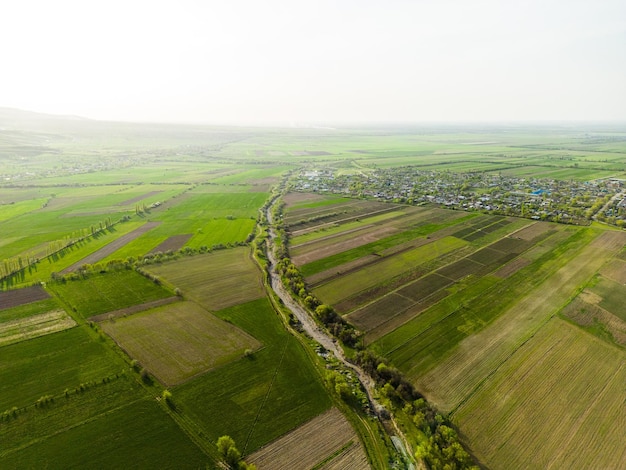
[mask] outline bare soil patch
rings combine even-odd
[[[285,195],[283,199],[287,207],[298,203],[309,202],[313,202],[320,201],[326,199],[322,196],[314,193],[306,193],[292,192]]]
[[[532,241],[548,231],[553,230],[553,226],[549,223],[545,222],[535,222],[535,223],[526,227],[514,233],[514,236],[527,241]]]
[[[362,446],[354,442],[353,444],[347,447],[339,454],[319,469],[321,470],[362,470],[370,467],[366,454]]]
[[[121,206],[123,206],[131,204],[133,204],[149,197],[159,194],[163,192],[162,190],[158,190],[156,191],[152,191],[121,202],[116,205]]]
[[[385,321],[369,331],[366,332],[365,339],[365,344],[370,344],[404,324],[420,314],[444,298],[449,294],[446,290],[439,290],[430,296],[421,300],[406,310],[398,312],[396,315],[388,317]]]
[[[462,259],[437,270],[437,274],[447,277],[456,281],[469,275],[479,273],[484,266],[467,258]]]
[[[496,271],[495,270],[494,275],[502,279],[508,278],[510,276],[529,264],[530,264],[530,260],[522,257],[519,257],[506,264]]]
[[[503,259],[507,255],[500,251],[488,247],[480,249],[473,254],[467,257],[471,260],[484,265],[488,265],[496,263]]]
[[[531,243],[521,239],[512,237],[505,237],[490,245],[490,248],[507,253],[521,253],[531,246]]]
[[[37,285],[24,288],[6,291],[0,291],[0,310],[15,307],[29,303],[47,299],[51,295],[41,286]]]
[[[142,235],[160,224],[160,222],[148,222],[140,227],[118,238],[107,245],[91,254],[79,261],[61,271],[63,274],[71,272],[77,269],[84,264],[94,264],[110,255],[124,246]]]
[[[346,317],[354,326],[363,331],[368,331],[375,328],[386,321],[390,318],[406,310],[415,304],[415,300],[410,299],[396,293],[392,293],[354,312]]]
[[[246,461],[256,465],[258,469],[285,470],[312,468],[321,463],[327,458],[344,447],[351,442],[355,443],[345,450],[361,446],[356,433],[345,418],[335,407],[290,432],[246,457]],[[343,467],[326,467],[338,458],[345,458],[342,451],[322,468],[362,469],[367,467],[355,467],[351,466]]]
[[[168,251],[176,251],[183,247],[187,242],[194,234],[181,234],[179,235],[171,236],[151,250],[149,253],[155,253],[160,252],[164,253]]]
[[[579,298],[586,303],[589,304],[597,305],[598,304],[603,300],[601,296],[592,292],[588,290],[585,290],[579,294]]]
[[[438,274],[430,274],[406,286],[398,291],[402,295],[415,300],[418,301],[427,297],[439,290],[453,283],[451,279],[442,276]]]

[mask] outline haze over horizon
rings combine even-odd
[[[626,121],[626,3],[616,0],[540,1],[517,2],[441,0],[341,1],[292,2],[279,0],[218,2],[180,1],[87,2],[26,0],[5,5],[0,23],[0,40],[5,45],[0,80],[0,106],[54,114],[73,115],[102,120],[222,124],[278,124],[378,122]]]

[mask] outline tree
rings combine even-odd
[[[166,403],[173,411],[176,407],[174,402],[173,399],[172,393],[168,390],[164,390],[162,394],[162,398]]]
[[[227,463],[230,467],[234,469],[238,468],[240,459],[241,461],[241,454],[239,450],[233,445],[234,446],[229,447],[226,454],[225,459]]]
[[[242,460],[240,451],[236,448],[234,440],[229,435],[225,435],[218,438],[217,447],[220,454],[224,459],[230,469],[237,470],[256,470],[256,466],[247,463]]]
[[[235,442],[234,441],[230,436],[226,435],[219,437],[217,443],[218,450],[223,457],[227,457],[228,449],[235,446]]]

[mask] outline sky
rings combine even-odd
[[[321,123],[556,121],[626,121],[626,2],[622,0],[305,0],[171,0],[88,0],[15,0],[0,5],[0,106],[57,114],[79,115],[91,119],[223,124],[266,124],[303,125]]]

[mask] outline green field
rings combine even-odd
[[[49,283],[49,288],[59,296],[68,306],[72,310],[84,318],[88,318],[100,314],[117,310],[150,301],[170,297],[172,293],[132,270],[122,270],[101,274],[93,274],[84,279],[70,281]]]
[[[49,299],[33,302],[10,308],[0,310],[0,322],[4,322],[29,317],[33,315],[44,313],[53,310],[58,309],[60,306],[58,302],[55,298],[49,298]]]
[[[104,378],[122,371],[123,364],[105,345],[92,339],[83,329],[79,327],[18,343],[0,348],[0,410],[7,410],[13,407],[21,407],[33,404],[41,397],[45,395],[59,396],[66,388],[73,389],[84,383],[92,381],[100,381]]]
[[[5,469],[38,468],[84,468],[96,465],[101,468],[119,468],[124,467],[178,469],[182,467],[204,469],[209,460],[159,407],[152,399],[145,399],[129,402],[127,395],[122,398],[126,404],[88,419],[59,433],[49,429],[50,434],[41,437],[14,451],[0,452],[0,465]],[[58,426],[67,426],[67,421],[59,421]],[[108,396],[99,398],[106,400]],[[82,404],[90,406],[94,404]]]
[[[556,437],[546,444],[547,434],[536,440],[527,437],[532,428],[523,421],[528,405],[523,400],[529,393],[521,393],[519,402],[513,402],[506,411],[516,416],[513,430],[504,437],[498,436],[504,417],[491,412],[490,400],[501,401],[499,384],[480,393],[485,383],[497,375],[506,381],[507,375],[499,375],[501,370],[516,370],[521,363],[510,365],[509,360],[535,336],[541,334],[548,321],[582,289],[602,266],[622,249],[626,241],[622,233],[593,228],[581,228],[481,215],[472,219],[436,224],[423,219],[418,226],[405,226],[404,231],[353,249],[342,243],[342,230],[358,244],[359,230],[354,231],[354,222],[337,223],[330,229],[309,226],[309,234],[294,237],[298,256],[311,258],[317,254],[327,254],[301,267],[315,287],[312,291],[324,302],[335,306],[339,312],[349,312],[346,319],[365,332],[365,341],[405,374],[425,396],[444,411],[451,412],[462,433],[467,429],[473,434],[468,443],[478,442],[479,459],[497,468],[521,467],[532,459],[533,451],[516,453],[516,449],[544,444],[549,449],[541,455],[553,456],[553,462],[571,462],[576,445]],[[624,296],[617,281],[601,277],[590,288],[607,311],[620,311]],[[601,436],[614,415],[606,420],[587,420],[589,428],[576,434],[583,442],[590,440],[596,425]],[[593,465],[600,462],[615,468],[621,461],[619,455],[598,457],[591,448],[587,462]],[[545,400],[538,405],[550,418],[559,421],[562,411]],[[480,417],[467,420],[463,419],[466,403],[473,403]],[[598,404],[585,402],[578,409],[582,420]],[[428,236],[427,243],[412,247],[410,236]],[[619,361],[611,360],[606,364],[619,374]],[[620,278],[620,270],[606,268],[608,275]],[[607,327],[618,333],[623,330],[613,322]],[[305,219],[307,215],[299,204],[298,218]],[[571,386],[584,386],[580,375]],[[531,367],[538,358],[531,358],[523,367]],[[569,366],[565,365],[555,373],[566,374]],[[325,204],[323,209],[332,214],[332,204]],[[615,396],[610,396],[611,406],[615,410]],[[328,250],[334,244],[344,250]],[[617,379],[611,379],[611,388],[615,389]],[[549,425],[540,431],[548,434]],[[397,224],[401,216],[392,220]]]

